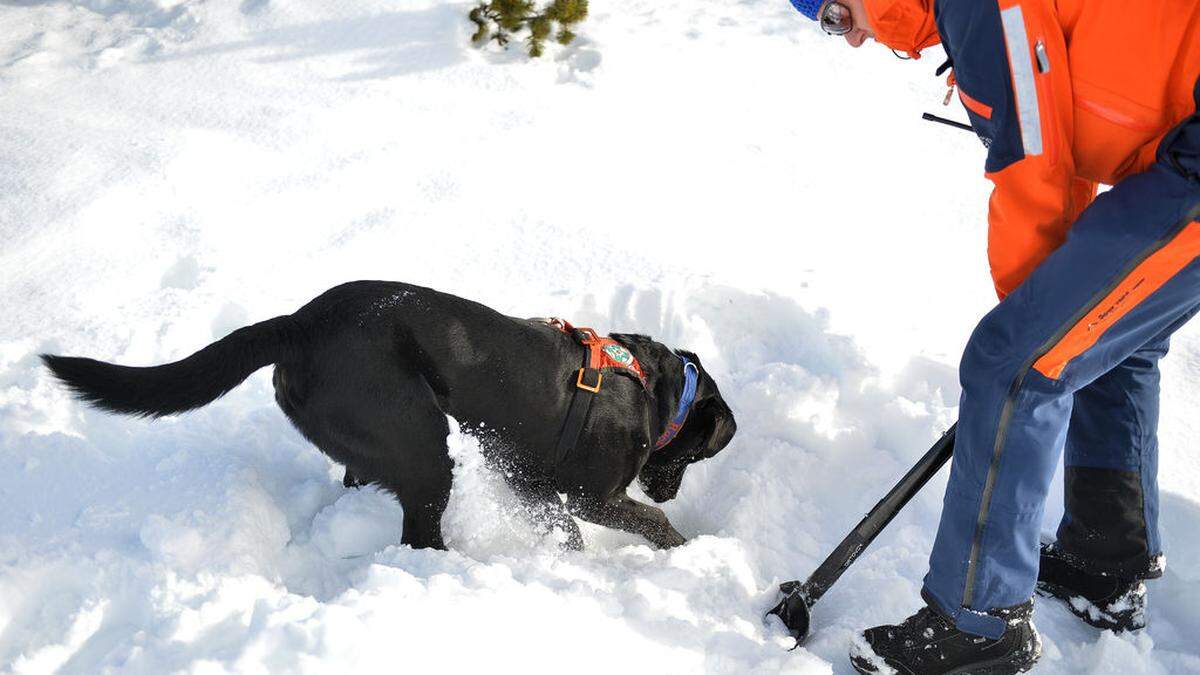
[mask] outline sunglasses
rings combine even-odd
[[[824,32],[833,36],[844,36],[854,28],[853,16],[849,8],[839,2],[829,1],[822,5],[818,18],[821,27]]]

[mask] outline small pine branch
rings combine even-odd
[[[543,15],[533,18],[529,23],[529,28],[532,38],[539,41],[544,40],[551,35],[553,27],[552,21]]]
[[[574,25],[582,21],[587,17],[588,11],[588,4],[587,0],[554,0],[551,5],[547,8],[546,13],[553,20],[566,26]]]
[[[489,19],[486,14],[486,7],[482,5],[473,9],[470,13],[468,17],[477,27],[476,31],[472,36],[472,41],[478,45],[486,43],[491,35],[489,24]]]
[[[537,58],[544,54],[546,41],[552,37],[560,45],[569,45],[576,37],[576,33],[571,29],[586,18],[588,13],[588,0],[553,0],[539,12],[534,0],[488,0],[473,8],[467,17],[478,28],[472,36],[472,41],[481,47],[493,41],[505,49],[515,33],[528,31],[528,36],[525,40],[530,57]]]

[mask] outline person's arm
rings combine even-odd
[[[1017,287],[1039,263],[1063,242],[1070,227],[1094,197],[1097,184],[1077,178],[1070,143],[1073,121],[1072,94],[1064,38],[1046,0],[940,0],[935,18],[934,0],[862,0],[869,32],[885,46],[913,55],[945,38],[944,48],[952,60],[960,97],[976,131],[989,149],[984,175],[995,184],[989,204],[988,255],[995,287],[1001,299]]]
[[[978,134],[989,149],[984,175],[995,184],[989,203],[988,253],[995,287],[1001,299],[1013,291],[1066,237],[1067,231],[1095,195],[1096,184],[1076,178],[1071,145],[1073,119],[1072,94],[1064,37],[1045,0],[940,0],[938,20],[947,52],[951,56],[961,99]]]

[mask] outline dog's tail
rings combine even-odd
[[[180,361],[152,367],[127,367],[90,359],[42,354],[43,363],[79,398],[98,408],[112,412],[143,417],[157,417],[189,411],[207,405],[230,391],[261,367],[287,360],[300,349],[300,336],[292,316],[282,316],[239,329]]]

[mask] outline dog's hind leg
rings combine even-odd
[[[417,548],[445,549],[441,526],[441,520],[447,505],[451,489],[453,463],[447,451],[446,440],[449,431],[446,416],[438,409],[428,404],[419,408],[413,407],[403,410],[392,411],[395,426],[386,447],[388,462],[382,466],[376,464],[378,471],[369,480],[395,493],[403,508],[404,516],[401,543]]]
[[[402,542],[416,548],[445,548],[440,522],[450,494],[453,464],[447,452],[448,420],[423,376],[388,363],[379,364],[357,358],[345,358],[352,350],[342,350],[314,360],[314,386],[302,410],[296,411],[297,426],[328,455],[347,466],[348,483],[374,484],[395,494],[404,510]]]

